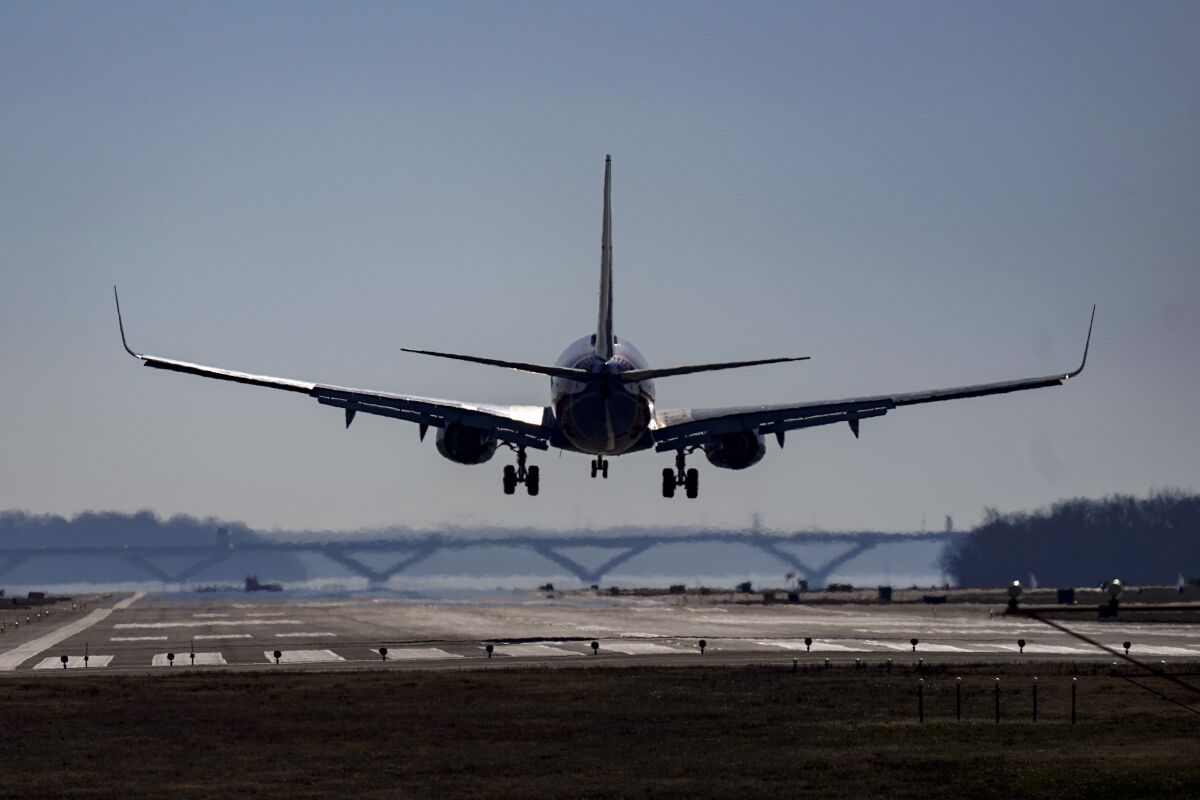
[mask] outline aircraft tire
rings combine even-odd
[[[690,499],[694,499],[698,496],[699,480],[698,470],[694,467],[687,470],[685,477],[685,486],[686,496]]]
[[[538,466],[530,466],[527,471],[526,482],[527,493],[531,496],[538,496],[540,488],[540,471]]]
[[[674,497],[676,487],[674,470],[668,468],[664,468],[662,474],[662,494],[664,498],[670,498]]]

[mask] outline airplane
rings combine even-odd
[[[689,499],[699,494],[699,470],[686,467],[687,456],[699,450],[717,468],[740,470],[757,464],[766,455],[766,436],[773,436],[782,449],[787,431],[845,422],[857,439],[862,421],[903,406],[1013,392],[1060,385],[1084,371],[1096,311],[1093,305],[1082,361],[1074,371],[1045,376],[942,389],[825,401],[737,407],[664,410],[656,407],[654,380],[680,375],[807,360],[809,356],[785,357],[652,368],[632,343],[614,334],[611,189],[611,158],[605,160],[599,306],[596,331],[571,343],[552,366],[437,351],[400,348],[406,352],[504,368],[551,378],[549,406],[494,405],[434,399],[344,387],[240,372],[134,352],[127,343],[116,286],[113,291],[124,349],[145,366],[309,395],[323,405],[343,409],[346,429],[360,412],[417,423],[422,442],[430,428],[436,429],[436,448],[443,457],[460,464],[475,465],[490,461],[501,444],[516,452],[515,464],[504,465],[502,476],[503,493],[512,495],[521,484],[531,496],[540,491],[540,468],[527,464],[527,451],[552,448],[591,455],[591,477],[608,478],[609,458],[646,450],[675,453],[675,466],[662,469],[662,497],[671,498],[681,486]]]

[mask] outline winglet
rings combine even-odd
[[[119,302],[119,298],[116,285],[114,285],[114,298],[116,305],[120,333],[124,349],[132,356],[136,358],[141,358],[141,356],[134,352],[127,343],[123,326],[123,322]]]
[[[1086,364],[1094,322],[1096,307],[1097,306],[1093,305],[1087,336],[1085,342],[1085,346],[1082,359],[1079,367],[1075,370],[1066,374],[1063,380],[1065,381],[1082,373]]]

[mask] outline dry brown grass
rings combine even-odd
[[[6,741],[0,797],[529,797],[756,797],[780,796],[940,798],[1145,796],[1200,797],[1200,718],[1103,673],[1079,677],[1080,724],[1069,725],[1070,680],[1058,667],[1007,666],[1002,688],[1005,723],[992,723],[992,667],[963,671],[965,722],[954,722],[954,669],[926,670],[926,724],[916,723],[915,673],[816,669],[794,673],[787,667],[600,668],[475,670],[456,672],[267,673],[187,673],[165,675],[16,677],[0,681],[0,716]],[[1030,722],[1030,674],[1040,670],[1040,722]]]

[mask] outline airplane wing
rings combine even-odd
[[[664,410],[656,414],[657,428],[652,432],[657,452],[700,446],[723,434],[747,431],[775,435],[782,447],[786,431],[847,421],[857,438],[860,420],[884,415],[889,411],[902,406],[998,394],[1061,385],[1082,372],[1086,363],[1092,328],[1090,321],[1082,362],[1074,371],[1046,376],[959,387],[808,403],[701,409]]]
[[[429,427],[441,428],[454,423],[491,430],[498,440],[541,450],[547,449],[553,425],[550,409],[540,406],[506,406],[466,403],[363,390],[247,373],[197,364],[135,352],[127,343],[117,298],[118,318],[123,346],[130,355],[142,361],[145,366],[309,395],[321,404],[343,409],[347,428],[359,412],[410,421],[419,425],[422,439]]]

